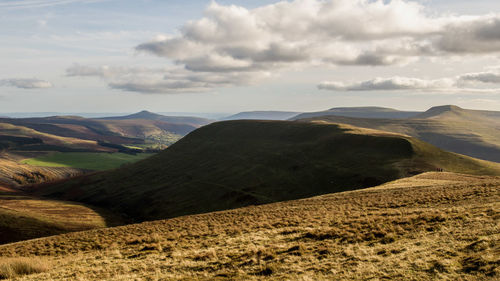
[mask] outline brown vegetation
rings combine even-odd
[[[0,260],[0,279],[5,279],[18,277],[24,275],[44,272],[50,269],[50,262],[37,258],[5,258]]]
[[[36,184],[70,177],[82,174],[83,171],[79,169],[56,167],[38,167],[22,164],[19,163],[15,155],[0,152],[0,184],[11,186],[21,186],[31,184]]]
[[[445,279],[452,280],[496,280],[500,275],[500,232],[497,224],[500,219],[500,178],[439,173],[428,173],[363,190],[331,194],[305,199],[177,218],[112,228],[73,233],[0,246],[0,257],[47,257],[55,266],[47,272],[26,276],[22,280],[65,280],[72,279],[131,280],[139,278],[150,280],[213,280],[221,279],[244,280],[262,279],[285,280],[342,280],[349,279],[366,280],[370,279],[425,280]]]

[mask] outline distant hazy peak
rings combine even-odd
[[[373,106],[367,106],[365,107],[337,107],[331,108],[327,111],[335,111],[339,112],[352,111],[368,111],[377,112],[375,111],[382,112],[396,112],[400,111],[392,108],[381,107]]]
[[[466,111],[462,108],[454,105],[444,105],[440,106],[436,106],[429,109],[423,113],[417,116],[416,118],[428,118],[437,116],[442,115],[446,113],[456,113]]]

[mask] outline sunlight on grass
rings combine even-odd
[[[92,170],[104,170],[116,168],[124,164],[131,163],[144,159],[154,154],[151,153],[142,153],[134,155],[121,153],[95,153],[79,152],[63,153],[55,153],[35,158],[25,159],[21,163],[35,166],[54,167],[68,167]]]

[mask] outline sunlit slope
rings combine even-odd
[[[46,272],[27,276],[22,280],[65,280],[76,279],[109,280],[163,279],[168,280],[415,280],[497,280],[500,274],[498,262],[499,241],[498,226],[498,211],[500,207],[500,178],[433,172],[393,182],[374,188],[331,194],[304,199],[171,219],[56,236],[8,245],[0,246],[0,257],[25,256],[31,259],[36,255],[50,266]]]
[[[408,111],[401,111],[390,108],[378,107],[339,107],[333,108],[323,111],[315,112],[308,112],[296,115],[288,120],[296,120],[301,119],[312,118],[322,116],[328,116],[328,115],[349,117],[360,118],[388,118],[392,119],[405,118],[409,118],[413,117],[417,115],[422,112]]]
[[[491,161],[500,162],[500,112],[490,111],[467,110],[454,106],[439,106],[434,107],[423,113],[409,119],[381,119],[357,118],[329,115],[319,116],[311,118],[302,119],[299,121],[326,121],[334,123],[342,123],[349,124],[360,127],[376,129],[410,135],[432,144],[442,149],[474,157]]]
[[[287,121],[228,121],[215,123],[198,129],[161,153],[132,165],[112,171],[88,176],[41,188],[40,193],[60,198],[78,201],[107,208],[139,220],[171,217],[299,198],[372,186],[403,177],[437,169],[478,174],[498,174],[500,170],[498,165],[442,151],[430,145],[406,136],[331,124],[291,122]]]
[[[0,188],[0,244],[13,242],[70,232],[86,230],[121,224],[121,219],[101,209],[97,210],[79,203],[45,199],[27,195],[20,190],[4,188]]]
[[[81,174],[83,172],[78,169],[62,167],[36,167],[19,163],[14,159],[10,158],[9,155],[4,154],[0,154],[0,185],[15,186],[20,186],[30,184],[34,184],[62,179]]]

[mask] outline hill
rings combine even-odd
[[[5,153],[0,153],[0,186],[7,186],[14,187],[45,182],[52,181],[75,176],[84,172],[79,169],[63,167],[36,167],[20,163],[18,156]]]
[[[324,111],[303,113],[293,117],[289,120],[294,120],[324,116],[340,116],[360,118],[385,118],[396,119],[414,117],[422,112],[408,111],[401,111],[394,109],[390,108],[378,107],[339,107],[337,108],[332,108],[328,110]]]
[[[101,209],[93,209],[80,203],[51,200],[27,195],[18,189],[10,188],[0,187],[0,244],[8,243],[64,233],[116,225],[124,223],[121,219]]]
[[[361,127],[381,130],[410,135],[434,145],[442,149],[490,161],[500,162],[500,112],[488,111],[470,110],[448,105],[435,107],[412,118],[404,119],[383,119],[353,118],[329,115],[302,119],[299,121],[316,121],[320,120],[335,123],[343,123]]]
[[[100,119],[91,119],[75,116],[54,116],[56,117],[34,118],[8,119],[0,119],[0,122],[6,123],[31,129],[37,132],[76,139],[94,141],[122,145],[136,145],[145,147],[162,146],[167,146],[181,138],[183,136],[199,127],[199,125],[194,125],[182,123],[173,123],[160,120],[138,119],[112,119],[108,120]]]
[[[28,127],[0,122],[0,150],[7,151],[15,150],[26,151],[38,151],[42,150],[65,151],[86,151],[109,152],[113,151],[112,149],[100,146],[96,141],[71,137],[56,135],[44,132],[41,132]]]
[[[458,172],[481,174],[500,174],[500,165],[442,151],[433,146],[410,137],[378,131],[333,124],[293,122],[287,121],[246,121],[217,122],[198,129],[164,151],[147,159],[116,170],[87,176],[64,182],[38,188],[41,194],[107,208],[118,213],[124,213],[137,220],[146,220],[178,216],[307,197],[322,194],[369,187],[406,176],[439,169]]]
[[[144,223],[61,235],[0,246],[0,275],[16,265],[40,273],[24,276],[22,280],[66,280],[70,279],[121,280],[153,279],[170,280],[383,280],[497,280],[500,274],[498,260],[498,211],[500,207],[500,178],[435,172],[427,173],[368,189],[331,194],[304,199]]]
[[[170,123],[183,124],[187,124],[198,127],[201,126],[206,125],[213,122],[213,120],[198,117],[182,116],[166,116],[158,114],[144,110],[134,114],[123,116],[121,116],[98,118],[104,120],[123,120],[138,119],[153,120],[162,121]]]
[[[299,112],[277,111],[249,111],[247,112],[241,112],[224,118],[221,120],[286,120],[301,113]]]

